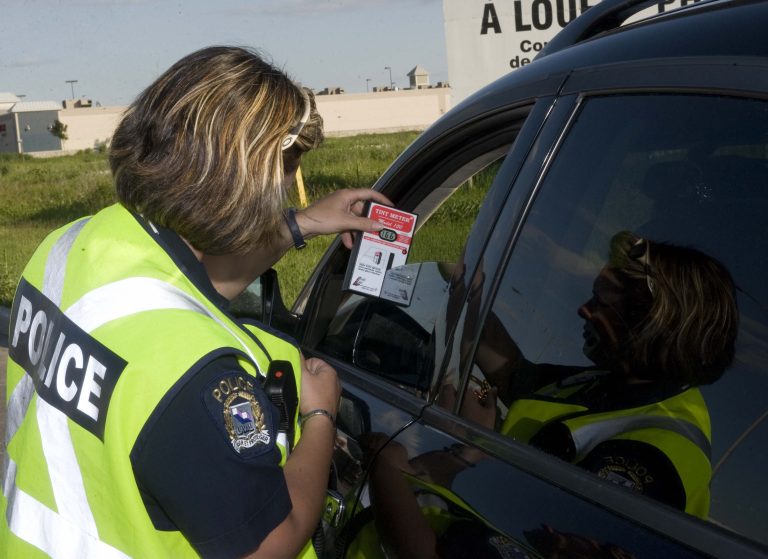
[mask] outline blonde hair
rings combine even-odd
[[[291,149],[294,158],[323,141],[322,120],[317,113],[310,90],[305,92],[284,73],[266,61],[254,51],[237,47],[216,46],[199,50],[179,60],[138,96],[126,112],[112,139],[109,157],[118,197],[123,205],[156,223],[174,230],[199,250],[208,254],[243,253],[253,248],[274,243],[278,236],[286,194],[283,187],[284,169],[283,139],[295,127],[305,112],[305,94],[314,108]]]
[[[634,375],[651,380],[668,379],[687,385],[709,384],[716,381],[733,361],[739,320],[734,283],[726,267],[717,260],[696,249],[649,241],[625,231],[614,236],[611,242],[611,251],[608,266],[624,277],[634,281],[628,293],[631,297],[644,290],[651,297],[650,305],[643,304],[642,316],[634,324],[630,324],[630,339],[625,349]]]

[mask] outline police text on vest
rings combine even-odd
[[[70,319],[49,299],[23,278],[15,296],[11,318],[9,356],[29,374],[40,397],[99,438],[103,438],[107,409],[115,385],[126,364],[122,359],[79,327]]]

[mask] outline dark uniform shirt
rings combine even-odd
[[[277,411],[270,403],[257,380],[246,373],[234,356],[222,353],[204,358],[185,373],[161,401],[143,428],[131,452],[133,470],[147,510],[157,530],[180,530],[199,554],[205,557],[237,557],[254,551],[271,531],[285,519],[292,508],[283,471],[279,464],[281,454],[275,445]],[[172,231],[148,224],[137,218],[184,272],[208,298],[223,310],[227,309],[228,301],[215,291],[203,267],[186,244]]]

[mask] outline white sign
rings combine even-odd
[[[599,0],[443,0],[443,6],[449,76],[452,92],[452,101],[454,105],[473,92],[515,69],[530,63],[538,53],[562,28],[589,8],[599,3]],[[642,16],[667,11],[699,0],[661,0],[656,6],[642,12]]]

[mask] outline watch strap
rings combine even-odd
[[[306,243],[296,220],[296,208],[291,207],[284,210],[284,217],[289,229],[293,242],[294,247],[297,249],[302,249],[306,247]]]

